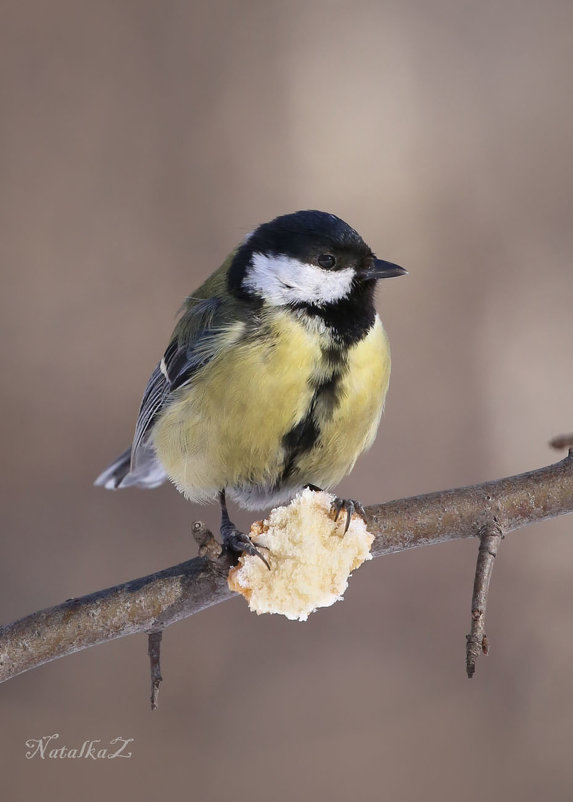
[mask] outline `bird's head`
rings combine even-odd
[[[229,289],[235,296],[256,298],[274,306],[297,306],[325,307],[343,301],[365,286],[372,287],[377,280],[405,274],[405,270],[395,264],[378,259],[356,231],[335,215],[317,211],[298,211],[275,219],[260,226],[248,235],[236,252],[229,270]]]

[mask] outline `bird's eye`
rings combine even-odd
[[[322,254],[316,259],[319,265],[324,268],[332,268],[336,262],[335,257],[329,254]]]

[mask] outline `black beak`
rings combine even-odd
[[[371,265],[365,270],[361,272],[361,278],[366,279],[381,279],[406,275],[407,271],[403,268],[393,263],[378,259],[374,259]]]

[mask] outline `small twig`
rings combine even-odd
[[[213,534],[207,527],[205,523],[201,521],[195,521],[192,526],[192,534],[199,547],[198,551],[199,556],[213,562],[218,560],[222,552],[222,547],[215,538]]]
[[[151,684],[151,709],[156,711],[158,704],[159,686],[163,679],[160,666],[160,655],[163,630],[156,630],[149,633],[148,638],[148,653],[150,660]],[[205,524],[199,520],[192,524],[192,534],[199,547],[199,556],[214,562],[221,556],[221,547]]]
[[[549,445],[554,448],[559,450],[565,448],[573,448],[573,433],[568,434],[563,434],[556,436],[549,441]]]
[[[466,669],[468,678],[472,678],[475,672],[476,662],[479,655],[488,653],[488,643],[485,632],[485,622],[488,594],[494,563],[503,534],[498,521],[494,516],[493,520],[487,522],[480,531],[480,544],[478,552],[473,590],[470,634],[466,636]]]
[[[158,705],[157,700],[158,700],[159,686],[162,680],[160,665],[160,653],[162,637],[162,630],[152,632],[148,634],[148,653],[150,660],[151,682],[151,709],[156,710]]]

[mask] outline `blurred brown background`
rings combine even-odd
[[[253,225],[301,207],[326,209],[350,221],[380,256],[407,266],[410,277],[384,285],[378,302],[392,342],[394,369],[385,418],[377,443],[339,490],[367,503],[490,479],[540,466],[560,458],[546,446],[549,437],[573,427],[571,352],[573,225],[573,5],[569,2],[519,2],[275,0],[32,2],[3,2],[0,35],[2,426],[3,455],[0,620],[6,622],[37,609],[168,566],[194,553],[189,523],[200,516],[216,525],[218,509],[192,507],[170,487],[112,494],[92,487],[94,476],[129,442],[144,383],[167,341],[178,305]],[[409,552],[366,565],[352,581],[345,601],[301,624],[250,614],[241,599],[214,608],[166,631],[160,709],[150,714],[145,636],[124,639],[47,665],[1,686],[0,765],[4,798],[82,799],[327,800],[387,798],[393,800],[570,800],[573,795],[572,520],[563,519],[514,534],[504,544],[495,570],[487,630],[493,647],[471,684],[465,677],[463,656],[477,543],[466,542]],[[132,759],[103,762],[25,759],[25,740],[55,733],[72,747],[87,739],[135,738]]]

